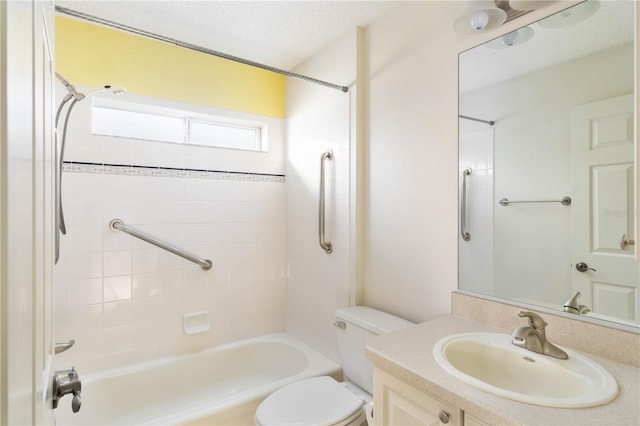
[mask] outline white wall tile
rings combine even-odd
[[[108,302],[131,299],[132,293],[132,280],[131,275],[125,275],[121,276],[105,277],[103,280],[103,298],[104,302]]]
[[[127,250],[128,251],[105,251],[103,255],[104,262],[103,267],[103,276],[107,277],[119,275],[131,274],[132,270],[132,252]]]
[[[284,183],[205,178],[109,174],[108,168],[105,173],[64,172],[64,199],[70,233],[63,237],[64,254],[55,269],[55,313],[57,321],[54,338],[77,339],[73,359],[60,356],[60,362],[72,362],[86,373],[205,348],[211,345],[281,330],[284,326],[284,286],[281,278],[284,262]],[[271,170],[283,174],[283,120],[268,119],[273,122],[271,144],[274,153],[230,153],[224,150],[125,140],[109,145],[107,140],[86,134],[73,135],[77,143],[72,153],[85,161],[94,163],[137,164],[141,166],[248,171]],[[117,217],[133,228],[212,261],[212,270],[205,271],[188,261],[126,234],[109,229],[108,223]],[[213,331],[188,337],[182,330],[183,316],[186,312],[210,308]]]
[[[69,292],[69,306],[86,305],[90,305],[102,303],[102,278],[94,278],[92,279],[87,279],[70,281],[68,284]]]
[[[103,325],[105,329],[119,327],[128,325],[132,323],[132,302],[129,300],[120,301],[104,303],[103,308]]]
[[[157,272],[158,268],[158,249],[151,248],[149,249],[138,249],[132,251],[132,274],[140,274]]]

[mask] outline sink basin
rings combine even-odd
[[[527,350],[513,345],[511,336],[507,334],[493,333],[462,333],[448,336],[439,340],[434,346],[433,355],[438,364],[448,372],[463,381],[475,387],[496,395],[518,401],[542,406],[572,408],[587,407],[605,404],[615,398],[618,393],[618,385],[614,378],[599,365],[581,354],[562,348],[569,356],[569,360],[561,360]]]

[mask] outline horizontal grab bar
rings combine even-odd
[[[199,265],[203,270],[209,270],[212,266],[212,262],[207,259],[201,259],[183,250],[165,243],[153,237],[132,228],[126,225],[119,219],[113,219],[109,225],[112,230],[117,231],[122,231],[126,233],[142,240],[186,259]]]
[[[499,204],[503,206],[508,206],[509,204],[532,203],[560,203],[563,205],[567,206],[571,205],[572,201],[571,197],[566,196],[559,200],[528,200],[512,201],[504,198],[499,201]]]

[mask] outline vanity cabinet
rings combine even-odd
[[[462,426],[462,411],[454,406],[444,402],[415,388],[380,369],[374,368],[374,425],[379,426],[410,425],[427,425],[432,426],[444,424],[455,426]]]
[[[489,424],[474,416],[464,416],[463,411],[455,406],[440,400],[406,383],[378,368],[374,368],[374,425],[379,426],[422,425],[435,426],[444,424],[454,426],[486,426]]]

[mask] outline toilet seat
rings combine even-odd
[[[363,403],[363,399],[347,389],[341,384],[329,376],[322,376],[299,381],[286,386],[274,392],[261,403],[256,412],[255,421],[257,425],[277,425],[281,426],[304,425],[340,425],[349,423],[360,415]]]

